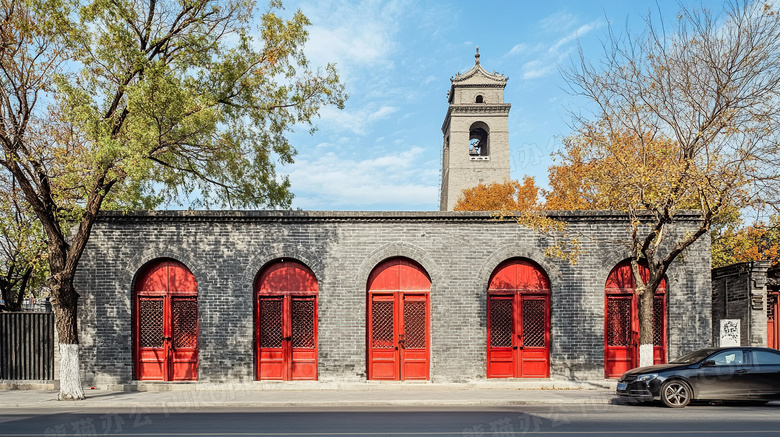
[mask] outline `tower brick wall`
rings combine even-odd
[[[480,184],[500,183],[510,178],[510,161],[508,115],[512,105],[504,102],[504,89],[508,79],[500,74],[487,72],[480,64],[478,50],[475,65],[468,71],[453,77],[448,99],[449,105],[442,127],[444,138],[442,153],[442,174],[440,200],[440,211],[451,211],[456,203],[463,190],[474,187]],[[476,125],[485,128],[487,135],[487,144],[482,144],[488,151],[477,156],[470,153],[469,143],[472,129]]]

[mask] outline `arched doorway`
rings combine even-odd
[[[198,306],[197,283],[193,275],[185,265],[175,260],[166,259],[151,262],[140,271],[137,277],[135,288],[135,327],[134,331],[135,367],[136,378],[140,380],[153,380],[174,381],[197,380],[198,366]]]
[[[262,380],[316,380],[318,375],[317,307],[318,283],[313,273],[309,268],[297,261],[286,259],[282,259],[265,266],[255,283],[256,299],[255,313],[257,364],[257,379]]]
[[[430,362],[430,296],[431,281],[425,270],[414,261],[404,258],[393,258],[380,263],[370,274],[367,285],[368,304],[367,319],[367,360],[368,364],[367,375],[369,380],[429,380]]]
[[[550,284],[547,275],[538,265],[530,261],[521,259],[512,259],[504,262],[495,269],[491,277],[488,289],[487,316],[488,343],[487,360],[487,378],[549,378],[550,314]]]
[[[636,286],[631,269],[630,260],[625,260],[614,267],[608,277],[605,288],[605,375],[609,378],[620,377],[625,371],[639,366],[639,330],[638,297],[635,292]],[[653,308],[653,364],[661,364],[667,361],[667,319],[666,296],[667,282],[664,278],[656,291]],[[639,270],[643,280],[647,280],[648,270],[645,265],[639,264]]]

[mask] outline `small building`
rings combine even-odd
[[[99,216],[77,272],[76,285],[81,295],[79,317],[84,381],[93,384],[122,384],[137,381],[185,381],[238,382],[270,380],[458,382],[515,378],[590,380],[616,377],[638,364],[639,313],[628,261],[629,216],[607,211],[552,213],[583,243],[576,265],[544,254],[553,243],[549,236],[508,221],[494,220],[489,213],[449,211],[461,190],[482,182],[499,182],[509,175],[508,104],[502,100],[506,77],[482,69],[478,55],[473,69],[453,78],[444,125],[441,212],[237,211],[104,212]],[[659,363],[712,343],[710,241],[705,235],[674,262],[656,296],[654,308],[654,360]],[[674,233],[682,235],[698,227],[698,213],[680,213]]]
[[[780,326],[776,321],[780,291],[780,266],[771,267],[770,261],[753,261],[740,263],[718,268],[712,270],[712,304],[713,326],[713,344],[719,345],[725,341],[742,346],[756,346],[780,349]],[[735,332],[737,326],[739,331]]]

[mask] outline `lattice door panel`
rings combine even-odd
[[[665,325],[664,321],[665,313],[664,296],[655,296],[653,303],[653,342],[654,346],[663,347],[665,343],[664,329]]]
[[[491,347],[512,347],[513,325],[513,312],[512,308],[513,304],[512,298],[506,298],[490,297],[490,343]]]
[[[404,347],[407,349],[426,349],[426,301],[406,301],[404,304],[404,324],[405,342]]]
[[[139,346],[142,348],[162,348],[164,344],[164,333],[163,329],[164,317],[164,299],[161,297],[157,298],[139,298],[139,323],[140,339]]]
[[[776,321],[776,312],[778,304],[778,294],[774,293],[767,293],[767,321],[773,323]]]
[[[606,334],[608,346],[630,346],[632,341],[631,319],[632,313],[631,309],[632,300],[624,298],[608,298],[607,303],[607,332]]]
[[[545,300],[539,299],[522,299],[522,324],[523,346],[528,347],[542,348],[546,347],[545,335],[546,333],[546,304]]]
[[[282,319],[283,301],[281,297],[275,297],[271,298],[260,298],[259,303],[260,335],[260,348],[281,348],[283,340],[283,330]]]
[[[374,301],[371,306],[372,316],[372,321],[371,325],[372,330],[371,347],[377,349],[394,349],[394,301]]]
[[[193,298],[173,298],[171,307],[172,321],[173,343],[174,348],[197,348],[198,330],[198,307],[197,300]]]
[[[293,298],[291,302],[292,324],[292,332],[291,339],[293,348],[302,348],[311,349],[315,348],[315,303],[314,299],[303,299]]]

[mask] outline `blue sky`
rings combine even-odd
[[[437,210],[442,138],[441,126],[448,106],[446,98],[451,76],[468,70],[474,63],[475,47],[479,46],[483,68],[509,76],[504,100],[512,104],[509,119],[512,179],[533,175],[540,186],[546,186],[550,154],[561,147],[562,138],[570,133],[566,108],[581,106],[587,102],[569,94],[557,66],[568,64],[581,44],[587,57],[596,62],[602,55],[601,46],[610,22],[616,31],[640,31],[650,10],[674,22],[679,8],[677,1],[455,1],[286,1],[288,12],[299,8],[312,22],[306,54],[314,65],[336,62],[350,97],[343,111],[325,107],[317,123],[319,130],[310,136],[303,128],[290,137],[298,152],[294,164],[278,168],[280,174],[290,175],[294,196],[293,207],[309,210]]]

